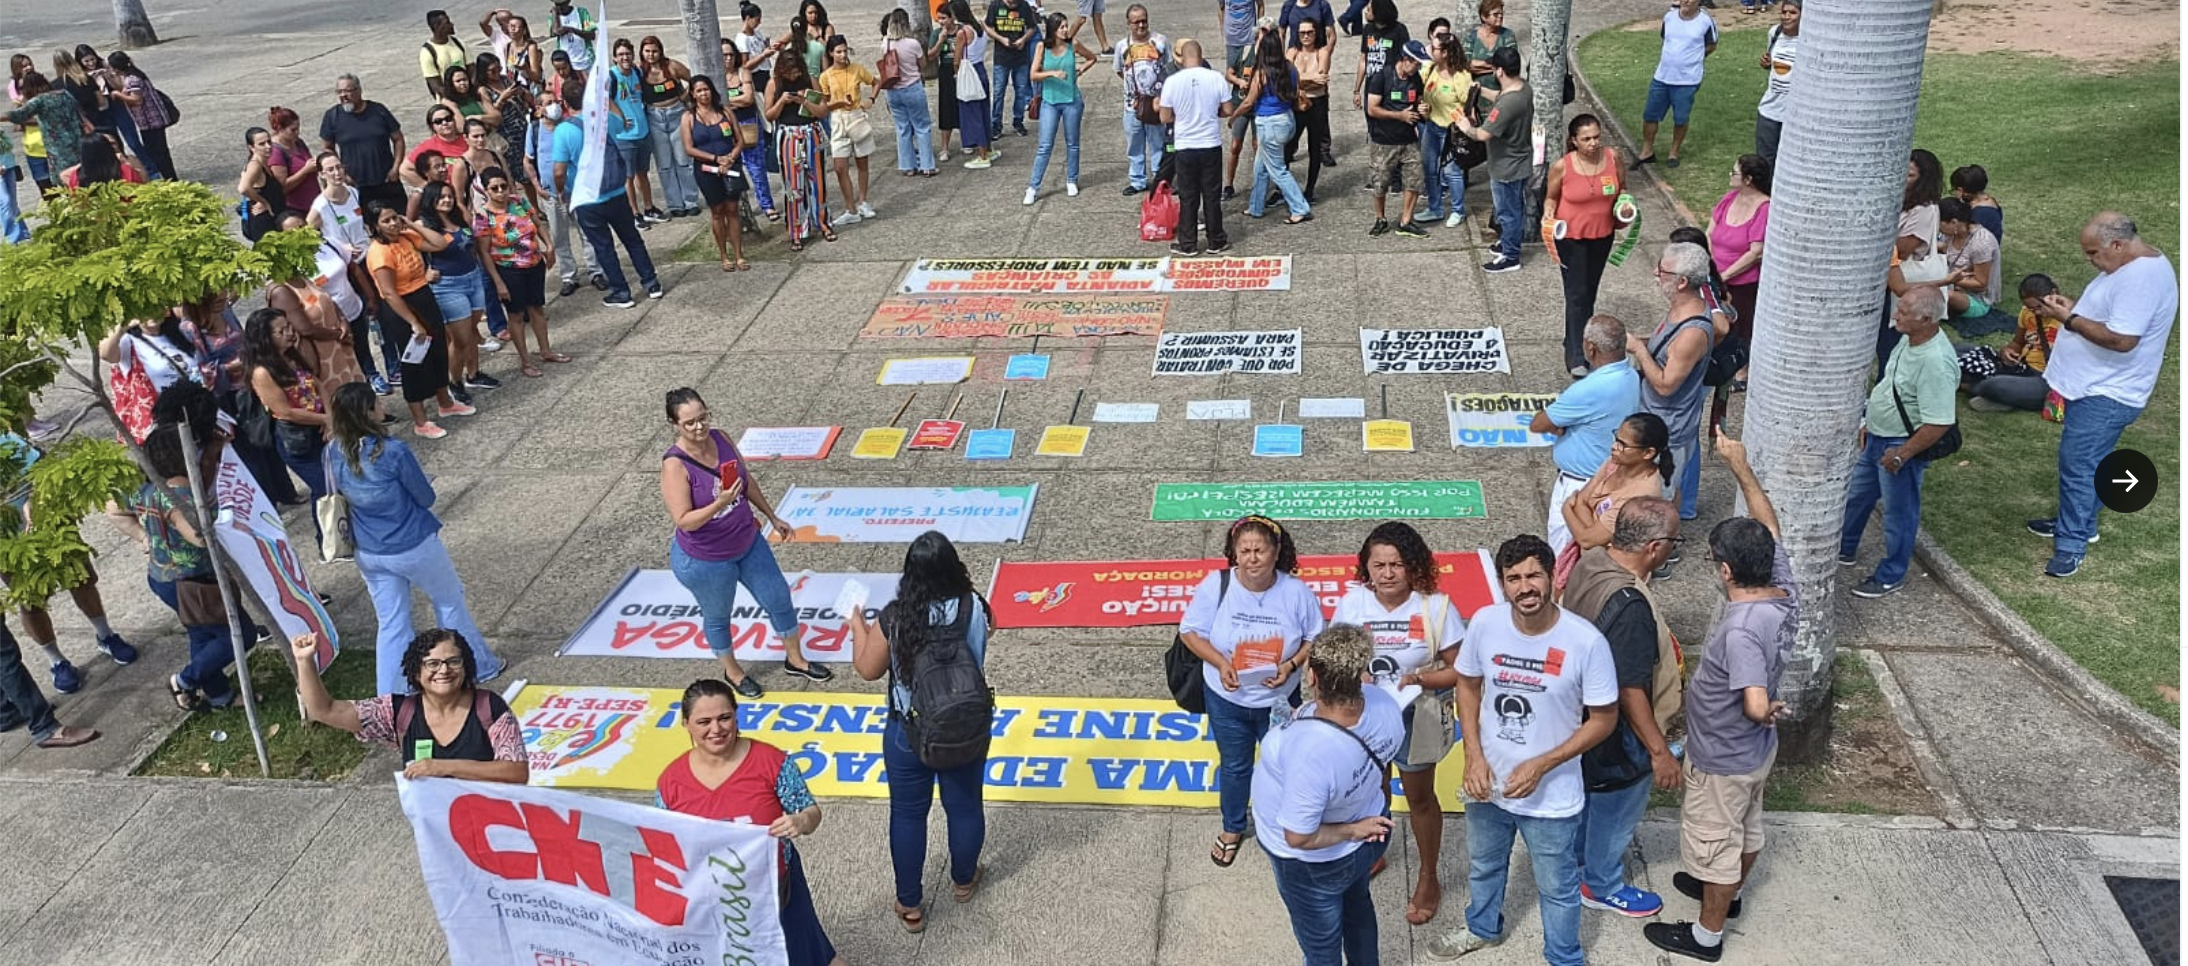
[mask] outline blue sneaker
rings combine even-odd
[[[2056,538],[2056,517],[2029,521],[2026,526],[2030,532],[2046,538]],[[2093,544],[2100,541],[2101,535],[2097,534],[2092,534],[2086,543]]]
[[[1611,895],[1597,898],[1583,885],[1581,891],[1582,905],[1587,908],[1614,912],[1632,918],[1646,918],[1654,916],[1661,912],[1663,903],[1657,894],[1626,885]]]
[[[385,396],[392,394],[392,387],[388,380],[383,376],[376,374],[368,378],[369,383],[376,395]]]
[[[111,634],[98,639],[97,644],[98,649],[109,657],[118,665],[125,666],[134,662],[139,656],[138,650],[118,634]]]
[[[51,665],[50,669],[53,686],[56,691],[63,694],[72,694],[78,692],[82,686],[81,673],[69,662],[64,660]]]
[[[2076,575],[2083,561],[2085,555],[2076,553],[2055,552],[2044,569],[2044,574],[2049,577],[2062,579]]]

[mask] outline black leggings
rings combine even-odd
[[[1314,193],[1323,159],[1329,154],[1331,139],[1328,118],[1328,96],[1309,98],[1309,108],[1295,112],[1296,123],[1294,133],[1285,146],[1285,158],[1287,165],[1296,160],[1297,150],[1302,136],[1307,140],[1309,157],[1307,177],[1303,184],[1303,191],[1310,196]]]
[[[165,128],[141,129],[138,131],[141,144],[140,159],[151,169],[148,173],[156,177],[172,180],[180,179],[170,151]]]
[[[1555,239],[1556,251],[1562,266],[1565,330],[1564,349],[1567,368],[1585,366],[1582,345],[1586,323],[1594,315],[1598,289],[1615,236],[1608,235],[1595,239]]]

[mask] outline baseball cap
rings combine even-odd
[[[1418,40],[1411,40],[1404,46],[1403,52],[1406,57],[1418,63],[1425,64],[1430,62],[1430,55],[1424,43]]]

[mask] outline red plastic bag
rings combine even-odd
[[[1144,242],[1158,242],[1174,240],[1180,208],[1168,181],[1158,183],[1143,202],[1140,217],[1140,236]]]

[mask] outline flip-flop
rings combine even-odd
[[[1239,839],[1231,842],[1224,842],[1220,834],[1216,840],[1215,849],[1210,856],[1212,862],[1219,867],[1227,868],[1232,866],[1239,848],[1243,841],[1242,833]]]
[[[572,357],[562,353],[556,352],[542,352],[539,357],[547,362],[560,364],[572,362]]]
[[[1285,219],[1283,223],[1287,225],[1301,225],[1313,220],[1314,216],[1311,212]]]
[[[916,934],[922,932],[926,925],[922,911],[917,908],[909,908],[896,904],[892,900],[893,910],[906,932]]]
[[[542,376],[542,371],[532,364],[527,363],[520,366],[520,373],[524,376],[530,378],[538,378]]]
[[[203,700],[194,690],[181,685],[179,675],[170,676],[168,683],[171,699],[178,709],[192,713],[202,710],[204,706]]]
[[[1677,157],[1671,157],[1666,162],[1666,168],[1676,169],[1681,166],[1681,159]]]
[[[745,259],[739,258],[734,261],[735,266],[734,271],[745,271],[750,269],[750,263]]]

